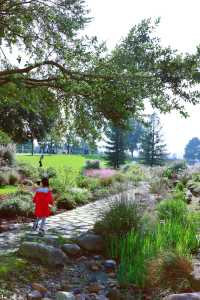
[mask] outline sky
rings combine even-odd
[[[112,49],[121,39],[127,35],[132,26],[139,23],[143,19],[151,17],[152,19],[161,18],[161,22],[157,31],[158,35],[161,39],[162,46],[169,46],[183,53],[194,53],[198,44],[200,44],[200,0],[113,0],[86,0],[90,11],[90,15],[94,18],[86,30],[87,34],[91,35],[95,35],[101,40],[106,41],[108,48]],[[188,105],[186,107],[191,117],[184,119],[175,112],[165,115],[161,115],[161,122],[163,126],[163,132],[169,153],[175,154],[176,153],[178,157],[182,157],[187,142],[193,137],[200,137],[200,105],[196,106]]]

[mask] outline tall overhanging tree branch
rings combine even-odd
[[[16,98],[21,99],[23,93],[25,97],[30,90],[40,91],[40,93],[49,91],[57,103],[65,108],[66,113],[73,121],[78,133],[86,133],[95,128],[101,128],[103,121],[108,119],[119,125],[131,116],[141,115],[144,110],[145,102],[150,101],[152,106],[163,112],[168,112],[175,109],[185,115],[184,105],[187,101],[195,104],[199,102],[198,78],[199,74],[198,70],[200,59],[200,51],[193,55],[182,55],[171,49],[162,47],[159,40],[154,33],[157,24],[152,24],[151,20],[145,20],[131,29],[127,37],[109,54],[105,50],[105,44],[99,44],[96,38],[81,37],[81,32],[90,20],[84,0],[0,0],[0,96],[6,98]]]

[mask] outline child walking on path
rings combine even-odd
[[[43,178],[41,182],[42,182],[42,187],[40,187],[37,189],[35,194],[33,198],[33,202],[35,203],[35,213],[36,219],[33,225],[33,230],[37,230],[38,226],[39,228],[39,232],[42,236],[44,233],[44,229],[46,218],[51,214],[50,207],[48,206],[53,205],[53,198],[52,193],[49,189],[49,182],[47,178]]]

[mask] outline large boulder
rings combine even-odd
[[[173,294],[168,296],[163,299],[165,300],[200,300],[200,293],[184,293],[182,294]]]
[[[92,233],[87,233],[78,237],[76,241],[79,246],[85,250],[92,252],[101,252],[104,248],[104,242],[102,237],[96,234]]]
[[[62,247],[63,253],[64,251],[67,255],[72,256],[80,256],[81,254],[81,248],[76,244],[64,244]]]
[[[20,245],[19,252],[20,255],[27,258],[34,259],[38,260],[41,264],[52,267],[62,267],[67,262],[67,258],[65,254],[59,249],[48,245],[35,242],[25,242]]]

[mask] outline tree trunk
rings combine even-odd
[[[33,136],[31,141],[32,143],[32,157],[34,154],[34,141]]]

